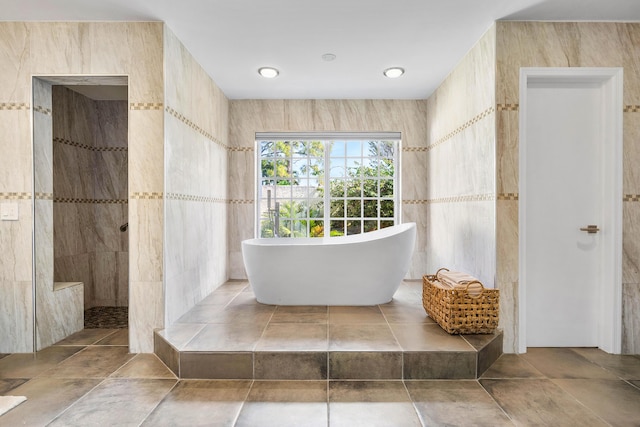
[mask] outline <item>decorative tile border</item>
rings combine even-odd
[[[230,149],[227,146],[212,135],[180,113],[171,107],[167,106],[165,109],[165,111],[182,122],[183,123],[214,143],[225,149]]]
[[[517,193],[499,193],[497,196],[497,200],[510,201],[515,201],[519,200],[519,194]]]
[[[623,112],[631,112],[633,113],[640,112],[640,105],[625,105],[623,109]]]
[[[143,200],[161,200],[165,197],[164,196],[162,192],[135,192],[130,195],[130,199]]]
[[[402,152],[426,152],[430,150],[430,147],[403,147],[402,150]]]
[[[226,199],[222,198],[213,197],[205,196],[200,196],[184,194],[174,193],[166,193],[166,199],[168,200],[191,201],[195,202],[212,203],[226,203]]]
[[[251,147],[228,147],[228,150],[231,152],[253,152],[255,148]]]
[[[254,202],[254,200],[244,199],[231,199],[227,201],[229,202],[227,203],[234,205],[244,205],[253,204]]]
[[[492,194],[482,194],[480,195],[471,195],[457,196],[438,198],[434,199],[412,200],[402,200],[403,204],[413,205],[424,204],[430,204],[453,203],[469,202],[488,201],[496,201],[496,195]]]
[[[52,193],[36,192],[35,195],[35,199],[38,200],[54,200],[54,197]]]
[[[447,141],[468,128],[486,118],[495,112],[495,107],[492,106],[488,108],[443,137],[439,139],[434,143],[426,147],[427,152],[428,151]]]
[[[4,102],[0,102],[0,110],[29,110],[31,106],[27,103],[20,103]]]
[[[130,110],[162,110],[163,108],[163,103],[130,103]]]
[[[624,194],[623,201],[626,202],[640,202],[640,194],[626,194],[625,196]]]
[[[34,111],[35,111],[48,116],[52,116],[52,110],[41,106],[36,105],[35,107],[34,105]]]
[[[71,198],[53,198],[54,203],[64,203],[87,204],[127,204],[129,200],[125,199],[93,199]]]
[[[9,192],[5,193],[0,193],[0,200],[28,200],[32,198],[32,194],[31,193],[23,192]]]
[[[497,104],[496,106],[496,110],[499,111],[519,111],[519,104],[515,103],[517,104]]]
[[[120,146],[116,147],[97,147],[91,146],[70,140],[58,137],[54,137],[52,142],[76,147],[92,151],[99,152],[124,152],[128,151],[128,147],[124,147]]]

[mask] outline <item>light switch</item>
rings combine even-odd
[[[18,203],[8,202],[10,203],[0,203],[0,220],[5,221],[15,221],[19,220],[19,214]]]

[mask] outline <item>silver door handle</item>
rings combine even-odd
[[[593,234],[598,232],[600,230],[597,225],[587,225],[589,226],[580,228],[581,231],[585,231],[589,234]]]

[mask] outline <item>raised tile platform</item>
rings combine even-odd
[[[261,304],[256,301],[248,282],[232,281],[221,286],[171,326],[155,333],[155,352],[179,378],[216,379],[318,380],[431,379],[476,379],[502,354],[502,334],[453,336],[446,333],[425,314],[421,300],[421,281],[404,281],[391,303],[375,306],[357,307],[327,306],[278,306]]]

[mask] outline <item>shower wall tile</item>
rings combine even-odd
[[[248,147],[253,148],[255,143],[255,132],[260,131],[285,131],[284,100],[232,100],[229,104],[230,117],[229,134],[229,145],[233,147]]]
[[[84,328],[83,295],[83,285],[78,285],[54,291],[50,288],[46,289],[38,289],[36,294],[38,311],[37,346],[38,350],[48,347],[65,338],[83,329]]]
[[[35,74],[45,75],[64,74],[90,74],[89,68],[91,52],[87,38],[90,25],[76,22],[38,22],[29,24],[31,44],[30,48],[31,58],[31,71]]]
[[[129,222],[130,272],[130,282],[161,282],[163,275],[163,203],[162,199],[129,199]]]
[[[117,256],[116,252],[95,252],[91,254],[91,259],[94,287],[93,304],[96,306],[116,306],[118,285]]]
[[[0,204],[7,203],[14,203],[18,205],[18,210],[20,219],[17,221],[0,221],[0,246],[3,250],[2,256],[0,256],[0,280],[10,283],[32,281],[32,252],[31,243],[33,219],[31,200],[0,200]]]
[[[518,219],[518,211],[519,205],[517,200],[499,200],[496,203],[496,280],[500,283],[511,283],[519,281],[519,242]]]
[[[83,287],[84,301],[84,308],[87,309],[95,306],[94,302],[93,261],[92,254],[88,253],[71,255],[62,257],[56,256],[54,260],[54,282],[81,282],[85,285]]]
[[[229,195],[235,200],[249,200],[254,201],[256,189],[256,184],[253,179],[256,167],[256,153],[252,150],[250,151],[230,151],[229,156],[229,174],[228,183]]]
[[[160,110],[138,110],[130,109],[129,114],[129,133],[130,137],[128,153],[128,168],[129,176],[128,180],[129,194],[137,192],[162,192],[164,187],[164,138],[163,134],[164,112]]]
[[[622,354],[640,354],[640,283],[623,283],[622,328]]]
[[[519,150],[518,146],[519,130],[519,111],[512,106],[499,106],[496,115],[496,144],[497,194],[518,194],[519,190]],[[510,108],[508,111],[501,108]]]
[[[623,202],[623,209],[623,272],[622,283],[640,283],[640,202]]]
[[[90,73],[94,74],[111,75],[119,74],[129,76],[129,103],[163,103],[163,22],[96,22],[88,24],[87,36],[88,40],[87,47],[91,53],[90,62]]]
[[[624,143],[623,152],[623,177],[624,181],[623,186],[623,194],[632,194],[636,195],[640,194],[640,169],[636,166],[640,164],[640,111],[636,112],[625,112],[623,115],[623,139]]]
[[[412,280],[421,280],[423,275],[436,272],[427,270],[428,256],[428,232],[417,232],[415,245],[411,263],[406,278]],[[425,204],[421,203],[413,204],[402,203],[402,223],[415,222],[417,231],[420,230],[428,231],[428,225],[429,221],[428,216],[429,213]]]
[[[233,203],[228,206],[229,211],[228,220],[228,239],[229,261],[229,274],[231,279],[241,279],[245,280],[247,278],[244,266],[241,249],[241,244],[242,240],[250,239],[255,237],[255,226],[254,222],[255,208],[254,203]]]
[[[164,316],[163,285],[162,281],[154,282],[141,282],[131,281],[130,297],[129,304],[129,324],[137,326],[134,328],[129,327],[129,351],[132,353],[153,353],[153,330],[164,328]]]
[[[96,114],[100,119],[93,122],[93,129],[94,145],[98,147],[117,147],[128,148],[128,114],[129,106],[127,101],[99,101],[94,103],[94,107]]]
[[[401,198],[404,200],[426,200],[430,198],[428,181],[428,153],[425,151],[410,151],[404,150],[401,154],[401,189],[402,193]]]
[[[0,193],[17,192],[31,193],[32,189],[32,154],[30,128],[30,110],[0,110],[0,148],[2,155],[0,155]]]
[[[128,211],[127,204],[121,203],[102,203],[98,204],[89,204],[92,211],[92,221],[94,242],[91,251],[94,252],[111,252],[114,254],[120,251],[127,251],[128,247],[127,242],[127,232],[121,232],[119,227],[128,222]]]
[[[32,281],[11,281],[2,279],[0,282],[0,337],[0,353],[24,353],[33,351],[33,318]]]
[[[31,103],[30,96],[30,82],[31,78],[30,71],[31,67],[30,42],[30,31],[28,25],[22,22],[5,22],[0,28],[0,79],[3,83],[0,88],[0,96],[1,102]]]
[[[496,285],[500,292],[500,309],[499,314],[500,318],[498,327],[503,330],[503,351],[506,353],[517,353],[519,344],[518,337],[519,320],[518,313],[518,282],[506,282],[498,281]]]

